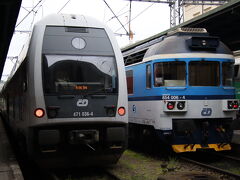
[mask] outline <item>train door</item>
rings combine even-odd
[[[146,89],[151,89],[152,85],[151,87],[152,84],[151,79],[152,74],[151,76],[151,64],[147,64],[146,67]]]

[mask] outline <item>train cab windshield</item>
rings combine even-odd
[[[186,86],[186,80],[188,76],[188,81],[189,86],[221,86],[219,85],[226,86],[232,86],[233,82],[233,74],[234,76],[233,67],[233,62],[229,62],[209,61],[190,61],[188,64],[188,74],[186,68],[187,67],[186,62],[180,61],[172,61],[168,62],[160,62],[154,64],[154,87],[171,87]],[[219,72],[222,71],[222,73]],[[219,75],[222,74],[222,78],[221,75]]]
[[[193,61],[189,62],[189,85],[192,86],[219,86],[220,84],[220,63],[217,61]]]
[[[45,94],[69,94],[74,95],[87,93],[96,94],[117,93],[117,77],[116,66],[115,62],[114,57],[97,56],[80,56],[58,55],[44,55],[43,60],[43,74],[44,84],[43,82],[44,90]]]
[[[173,61],[175,62],[163,62],[155,63],[154,66],[154,83],[155,87],[164,86],[185,86],[186,84],[186,63],[177,61],[178,62]]]

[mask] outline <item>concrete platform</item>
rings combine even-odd
[[[7,137],[5,129],[3,125],[2,119],[0,117],[0,180],[22,180],[24,179],[20,168],[13,152],[11,148],[8,137]]]

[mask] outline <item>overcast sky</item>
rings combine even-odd
[[[106,5],[103,0],[35,0],[22,0],[22,7],[21,7],[16,27],[16,30],[31,31],[34,23],[39,20],[43,17],[50,14],[57,13],[61,10],[60,14],[61,13],[72,14],[81,14],[90,16],[95,18],[103,22],[115,33],[122,34],[126,34],[126,31],[122,28],[120,24]],[[123,36],[115,35],[120,47],[124,47],[130,43],[136,42],[161,32],[169,28],[170,24],[169,16],[169,5],[160,3],[136,2],[132,2],[131,29],[134,34],[132,42],[129,42],[128,36],[122,35]],[[129,1],[125,0],[105,0],[119,18],[122,24],[127,24],[129,20]],[[12,57],[18,56],[24,44],[27,40],[30,34],[24,33],[15,33],[12,39],[8,55]],[[10,74],[13,64],[11,60],[7,59],[3,73],[2,79],[6,79],[6,75]],[[29,13],[35,5],[36,7],[33,12]],[[128,25],[126,25],[126,29],[128,30]],[[30,14],[27,16],[25,15]]]

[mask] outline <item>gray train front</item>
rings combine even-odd
[[[51,15],[37,23],[34,28],[29,46],[26,51],[26,55],[17,71],[11,79],[7,82],[3,91],[3,95],[5,99],[5,105],[4,114],[20,145],[28,154],[31,157],[41,164],[55,167],[60,165],[71,166],[105,165],[115,163],[127,146],[127,103],[126,82],[123,62],[120,50],[115,40],[114,36],[109,29],[99,22],[89,17],[77,15]]]

